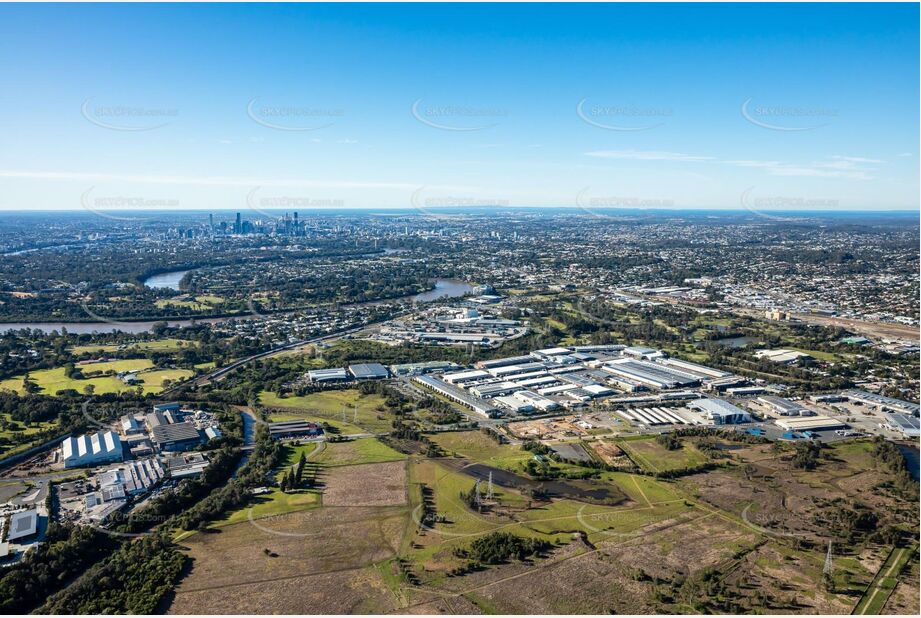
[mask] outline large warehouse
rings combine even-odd
[[[750,415],[743,410],[723,400],[711,398],[706,398],[689,402],[688,407],[698,411],[701,417],[705,420],[705,424],[711,424],[718,425],[744,423],[751,421]]]
[[[69,468],[113,462],[122,461],[124,457],[122,441],[114,431],[107,431],[94,434],[81,436],[76,438],[72,437],[64,439],[61,444],[62,458],[65,468]]]

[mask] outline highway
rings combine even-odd
[[[232,363],[189,381],[172,386],[159,394],[160,397],[167,397],[181,391],[190,386],[200,386],[220,379],[235,370],[253,361],[269,357],[306,345],[337,339],[350,334],[356,333],[375,325],[380,324],[400,316],[407,312],[402,312],[383,320],[364,324],[313,338],[293,342],[237,360]]]

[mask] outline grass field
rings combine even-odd
[[[263,390],[259,395],[261,405],[270,408],[279,408],[284,411],[272,414],[271,421],[291,420],[302,418],[314,421],[325,421],[338,428],[344,434],[369,433],[384,433],[392,430],[392,416],[383,411],[384,399],[377,394],[364,395],[355,389],[315,392],[306,396],[280,397],[275,393]]]
[[[688,440],[683,441],[682,448],[675,450],[669,450],[658,444],[654,437],[634,440],[622,440],[615,442],[623,450],[638,464],[646,470],[652,472],[658,472],[689,468],[706,463],[709,459]]]
[[[193,297],[189,297],[184,295],[173,299],[164,299],[156,301],[155,305],[159,308],[176,307],[187,308],[196,311],[207,311],[224,302],[222,297],[211,295],[200,295]]]
[[[5,429],[0,429],[0,456],[6,457],[26,450],[37,444],[39,439],[31,437],[40,432],[54,428],[58,425],[57,421],[30,423],[26,423],[13,420],[9,414],[4,413],[0,415],[4,422]]]
[[[303,489],[286,493],[274,486],[270,493],[262,494],[254,497],[250,504],[243,508],[232,512],[223,518],[214,522],[211,527],[218,528],[247,521],[252,517],[253,520],[281,515],[320,506],[321,502],[321,492],[317,490]],[[286,445],[282,465],[275,473],[277,482],[286,470],[297,464],[302,453],[310,463],[311,455],[317,448],[316,442],[297,446]]]
[[[197,346],[198,342],[177,339],[175,338],[166,338],[150,341],[144,341],[131,343],[126,345],[125,349],[130,350],[156,351],[163,352],[170,352],[179,350],[185,347]],[[115,344],[107,345],[93,345],[73,346],[70,350],[73,354],[78,355],[86,353],[94,354],[114,352],[118,351],[120,346]]]
[[[316,457],[315,461],[325,466],[339,466],[387,462],[405,459],[405,455],[393,449],[374,438],[363,438],[355,440],[327,443],[325,449]]]
[[[481,431],[464,431],[439,433],[432,436],[432,440],[438,444],[447,454],[455,454],[471,460],[504,469],[518,471],[524,463],[531,459],[533,454],[516,445],[501,445]]]
[[[67,378],[64,367],[36,371],[29,374],[30,379],[36,383],[44,394],[53,395],[62,390],[72,389],[82,393],[87,385],[92,385],[96,394],[125,392],[137,387],[123,383],[116,375],[102,375],[111,372],[137,371],[144,393],[157,393],[162,390],[164,379],[174,381],[193,376],[192,371],[183,369],[156,370],[149,359],[130,359],[126,360],[107,361],[80,366],[84,379]],[[25,395],[24,375],[0,381],[0,390],[11,390]]]
[[[855,608],[852,614],[863,615],[878,615],[898,583],[898,577],[902,570],[918,549],[917,543],[907,547],[894,548],[859,602]]]

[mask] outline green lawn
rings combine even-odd
[[[155,305],[159,308],[176,307],[187,308],[196,311],[207,311],[224,302],[222,297],[211,295],[200,295],[193,297],[184,295],[173,299],[164,299],[156,301]]]
[[[134,342],[127,345],[125,349],[132,350],[155,351],[166,352],[175,351],[187,347],[193,347],[198,345],[197,342],[172,338],[166,338],[149,341]],[[104,345],[93,345],[73,346],[70,350],[73,354],[78,355],[86,353],[92,354],[118,351],[119,346],[115,344],[106,344]]]
[[[0,456],[6,457],[28,449],[36,445],[38,439],[31,437],[40,432],[58,427],[57,421],[32,423],[28,424],[23,422],[13,420],[9,414],[0,413],[0,417],[4,420],[5,429],[0,429],[0,439],[2,443],[0,447]],[[10,428],[10,424],[15,428]]]
[[[392,416],[385,411],[377,410],[384,407],[384,399],[377,394],[364,395],[355,389],[315,392],[306,396],[280,397],[271,391],[262,391],[259,396],[261,405],[270,408],[279,408],[285,411],[272,414],[271,421],[277,421],[303,418],[314,421],[325,421],[340,429],[343,434],[368,433],[386,433],[392,429]]]
[[[129,359],[95,363],[78,366],[85,378],[81,379],[68,378],[63,367],[36,371],[29,374],[31,379],[39,386],[43,394],[54,395],[60,390],[73,389],[81,393],[87,385],[93,385],[95,394],[117,393],[133,389],[136,386],[127,385],[114,375],[102,375],[108,372],[139,371],[138,378],[142,381],[141,385],[145,393],[157,393],[162,390],[163,381],[167,379],[174,381],[192,376],[192,371],[183,369],[171,370],[156,370],[149,359]],[[25,395],[24,375],[0,381],[0,390],[11,390]]]

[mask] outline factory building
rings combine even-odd
[[[427,362],[399,364],[391,365],[390,369],[393,375],[400,376],[413,376],[438,371],[452,370],[459,367],[456,363],[445,361],[431,361]]]
[[[203,442],[203,437],[197,428],[190,422],[164,424],[155,426],[151,431],[152,442],[158,447],[160,451],[178,451],[191,450]]]
[[[887,421],[884,425],[889,429],[901,433],[905,438],[916,439],[921,435],[921,425],[918,418],[904,413],[897,412],[895,413],[886,413]]]
[[[498,415],[498,411],[496,407],[467,393],[461,389],[450,384],[447,384],[430,376],[416,376],[413,381],[425,387],[430,389],[452,401],[459,403],[477,413],[487,417],[494,417]]]
[[[571,350],[561,347],[556,347],[554,348],[549,348],[533,351],[530,355],[534,358],[544,360],[553,358],[557,356],[570,354]]]
[[[701,377],[707,379],[724,379],[730,377],[731,373],[690,362],[673,358],[665,358],[658,361],[659,363],[675,369],[681,370]]]
[[[202,474],[209,464],[208,459],[201,453],[196,452],[182,454],[170,457],[166,461],[166,465],[171,479],[180,479],[196,477]]]
[[[624,347],[621,351],[623,355],[641,359],[649,360],[664,357],[664,355],[661,351],[651,348],[639,346]]]
[[[812,411],[807,409],[798,403],[784,398],[773,396],[759,396],[757,399],[758,402],[768,407],[773,414],[781,416],[812,416],[816,414]]]
[[[544,397],[532,391],[527,390],[523,390],[515,393],[511,396],[542,411],[550,411],[559,407],[559,404],[555,401],[546,397]]]
[[[379,363],[365,363],[363,364],[350,365],[348,368],[350,374],[357,380],[381,379],[385,379],[389,377],[389,370],[383,365]]]
[[[529,362],[533,360],[531,356],[518,356],[516,357],[509,357],[497,359],[479,361],[474,365],[479,369],[490,369],[503,366],[521,364],[519,363]]]
[[[601,369],[619,378],[623,378],[659,389],[667,389],[679,387],[698,386],[701,379],[688,373],[646,361],[627,359],[619,359],[605,364]]]
[[[62,459],[65,468],[69,468],[120,461],[124,459],[123,445],[119,436],[113,431],[106,431],[88,435],[84,435],[76,438],[72,437],[64,439],[61,444]]]
[[[810,417],[787,417],[775,420],[775,424],[784,429],[791,432],[814,431],[840,429],[844,429],[849,426],[845,423],[826,416],[819,415]]]
[[[534,411],[535,409],[533,405],[511,396],[501,396],[494,399],[497,404],[506,408],[516,414],[526,414]]]
[[[919,416],[919,405],[906,401],[880,395],[861,390],[853,389],[842,392],[842,395],[846,396],[849,400],[859,402],[876,408],[882,411],[904,412],[910,415]]]
[[[704,420],[703,424],[722,425],[744,423],[751,421],[750,415],[743,410],[725,401],[719,399],[705,398],[689,402],[688,407],[698,412],[700,417]]]
[[[303,437],[314,437],[322,434],[323,430],[318,424],[302,420],[285,421],[273,422],[268,425],[270,434],[273,439],[279,439]]]
[[[21,541],[37,534],[38,528],[38,514],[36,508],[18,512],[12,514],[9,519],[6,537],[5,541]]]
[[[486,371],[480,370],[471,370],[469,371],[465,371],[449,373],[443,375],[442,379],[449,384],[461,384],[476,380],[480,380],[493,377],[492,375]]]
[[[470,393],[478,397],[485,398],[493,398],[506,395],[524,388],[515,382],[503,381],[499,382],[487,383],[472,386],[468,389]]]
[[[328,368],[326,369],[310,370],[307,372],[307,376],[310,381],[314,383],[327,383],[345,381],[349,379],[348,375],[345,368]]]
[[[780,349],[775,350],[767,349],[755,351],[755,355],[759,358],[763,358],[769,361],[782,364],[791,365],[799,361],[806,362],[810,362],[816,360],[810,355],[796,350]]]
[[[495,377],[506,377],[521,374],[525,374],[537,371],[541,371],[546,369],[546,365],[541,362],[529,362],[515,365],[511,365],[487,369],[488,373]]]

